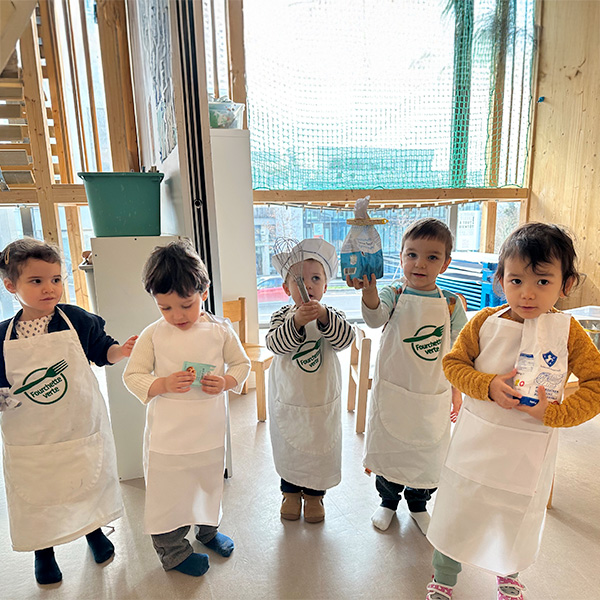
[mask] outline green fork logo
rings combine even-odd
[[[421,359],[427,361],[435,361],[439,356],[442,340],[444,325],[439,326],[431,325],[425,325],[417,330],[414,336],[404,339],[403,342],[411,344],[412,351]]]
[[[296,353],[292,356],[292,360],[296,362],[299,368],[304,371],[309,373],[317,371],[320,367],[323,359],[321,343],[323,339],[319,338],[317,341],[310,340],[301,345],[298,349]]]
[[[11,394],[14,396],[23,393],[27,398],[36,403],[41,404],[52,404],[60,400],[65,394],[68,388],[68,382],[64,372],[68,366],[66,360],[61,360],[49,367],[45,367],[31,371],[23,380],[22,385]]]

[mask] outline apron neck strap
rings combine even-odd
[[[75,330],[75,329],[70,320],[65,313],[60,307],[56,306],[56,309],[60,315],[64,320],[68,326],[70,330]]]
[[[495,318],[499,318],[500,317],[506,313],[511,309],[510,305],[504,309],[497,312],[493,315]]]
[[[437,285],[436,283],[435,290],[438,293],[438,298],[444,298],[443,294],[441,290]],[[402,284],[401,289],[402,293],[404,293],[407,287],[407,283],[405,280]],[[421,297],[432,297],[434,296],[429,296],[425,295]],[[413,289],[415,288],[410,288]],[[430,290],[433,291],[434,291],[434,290]],[[419,295],[421,294],[416,294]]]
[[[75,330],[75,329],[71,322],[64,312],[60,307],[56,306],[56,310],[59,314],[64,320],[68,326],[70,330]],[[12,332],[16,316],[11,319],[11,320],[7,328],[7,331],[5,337],[5,341],[10,341]]]

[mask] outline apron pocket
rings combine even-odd
[[[224,446],[226,423],[225,396],[222,394],[205,399],[177,400],[160,396],[154,399],[152,408],[153,414],[149,442],[149,451],[175,455],[191,454]]]
[[[422,394],[413,392],[385,380],[379,380],[377,387],[377,400],[381,422],[390,435],[403,442],[418,447],[426,447],[436,445],[442,438],[450,426],[451,392],[447,390],[439,394]]]
[[[103,440],[100,431],[86,438],[45,445],[27,446],[5,445],[5,473],[7,481],[16,493],[29,504],[37,506],[52,506],[75,501],[92,489],[98,481],[102,471],[103,457]]]
[[[341,399],[337,396],[335,401],[324,405],[308,407],[283,403],[277,400],[273,404],[275,421],[280,432],[285,441],[297,450],[310,455],[320,455],[328,453],[339,441],[341,434]]]
[[[475,415],[463,406],[450,446],[446,461],[446,467],[468,479],[489,487],[529,496],[535,493],[550,439],[550,432],[525,430],[492,423]]]

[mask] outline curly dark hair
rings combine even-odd
[[[159,246],[155,248],[146,262],[143,269],[142,279],[145,290],[152,295],[175,292],[182,298],[188,297],[197,292],[204,293],[208,288],[210,281],[207,269],[203,262],[190,242],[182,239],[171,243],[165,246]]]
[[[581,276],[576,267],[577,258],[572,237],[565,229],[557,225],[535,222],[530,222],[520,226],[511,233],[501,246],[495,278],[496,282],[500,283],[504,276],[506,259],[516,257],[522,259],[535,273],[539,265],[547,264],[553,260],[560,261],[562,270],[562,288],[564,292],[569,281],[579,284]]]
[[[42,260],[42,261],[53,264],[61,264],[62,262],[60,249],[55,245],[29,237],[25,237],[14,241],[7,245],[0,254],[0,272],[3,278],[6,278],[15,283],[19,277],[26,262],[30,259]]]

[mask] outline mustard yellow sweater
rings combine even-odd
[[[579,390],[566,398],[561,405],[549,404],[544,415],[544,425],[552,427],[569,427],[579,425],[600,413],[600,354],[588,335],[576,319],[571,318],[568,346],[568,368],[579,380]],[[475,370],[474,361],[480,352],[479,333],[481,326],[488,317],[507,306],[484,308],[472,318],[462,330],[452,349],[443,359],[444,372],[450,383],[462,392],[475,399],[489,401],[489,386],[496,373],[488,374]]]

